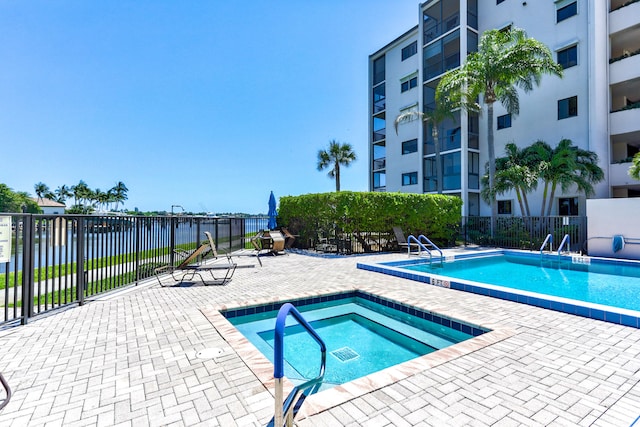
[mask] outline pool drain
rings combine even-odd
[[[335,350],[330,353],[340,361],[344,363],[359,358],[360,356],[358,353],[349,347],[342,347],[342,348]]]
[[[211,359],[219,356],[223,354],[223,350],[219,348],[208,348],[197,352],[195,356],[200,359]]]

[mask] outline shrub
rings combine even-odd
[[[281,197],[278,215],[278,225],[287,227],[292,233],[301,236],[298,240],[304,242],[317,239],[318,235],[333,235],[337,232],[341,233],[356,234],[364,232],[379,232],[392,233],[392,226],[400,226],[406,234],[424,234],[437,244],[450,244],[454,242],[461,217],[461,198],[447,195],[370,192],[343,192],[321,193]]]

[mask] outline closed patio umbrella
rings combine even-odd
[[[272,191],[271,192],[269,200],[268,222],[268,227],[271,231],[272,230],[276,228],[276,218],[277,214],[276,209],[276,202],[275,197]]]

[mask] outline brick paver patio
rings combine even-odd
[[[273,390],[267,389],[233,347],[215,329],[206,314],[207,307],[339,289],[367,288],[410,298],[436,311],[444,310],[458,317],[475,319],[514,331],[509,337],[296,422],[300,426],[410,426],[417,425],[528,426],[567,425],[631,426],[640,414],[640,330],[477,295],[425,285],[354,268],[358,261],[400,259],[403,254],[329,259],[293,255],[263,258],[264,268],[239,269],[228,286],[162,287],[150,281],[32,321],[27,325],[0,331],[0,368],[15,392],[11,402],[0,414],[0,426],[201,426],[265,425],[273,415]],[[223,352],[212,357],[200,351],[215,348]]]

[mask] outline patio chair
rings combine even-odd
[[[293,234],[292,234],[285,228],[281,228],[282,234],[284,235],[285,239],[285,246],[284,244],[285,249],[291,249],[296,238]]]
[[[275,254],[282,252],[284,252],[285,248],[285,238],[281,232],[276,230],[269,230],[269,237],[271,238],[272,242],[271,252]]]
[[[167,286],[160,280],[160,275],[169,272],[174,280],[178,282],[178,285],[182,284],[188,276],[190,282],[197,275],[204,285],[224,285],[230,281],[238,265],[228,259],[224,262],[207,264],[197,264],[198,258],[211,249],[209,243],[204,243],[193,252],[177,266],[171,265],[162,266],[155,269],[154,273],[161,286]],[[212,280],[206,281],[202,274],[206,272],[211,275]],[[217,276],[213,273],[216,271],[223,273]],[[180,274],[179,279],[175,274]]]
[[[262,268],[262,262],[259,257],[259,251],[252,250],[251,252],[237,251],[230,253],[223,252],[223,255],[226,256],[229,262],[232,263],[232,258],[234,257],[251,256],[255,257]],[[209,241],[209,245],[213,254],[214,259],[220,258],[213,238],[210,232],[206,231],[204,233]],[[238,268],[244,268],[253,267],[253,265],[238,265]]]
[[[393,229],[398,245],[401,249],[405,250],[409,250],[413,248],[419,249],[419,245],[417,243],[413,242],[409,244],[402,229],[398,226],[394,226]]]
[[[319,236],[318,241],[315,246],[315,250],[317,251],[324,252],[337,252],[338,250],[337,244],[335,239],[330,239],[323,237]]]

